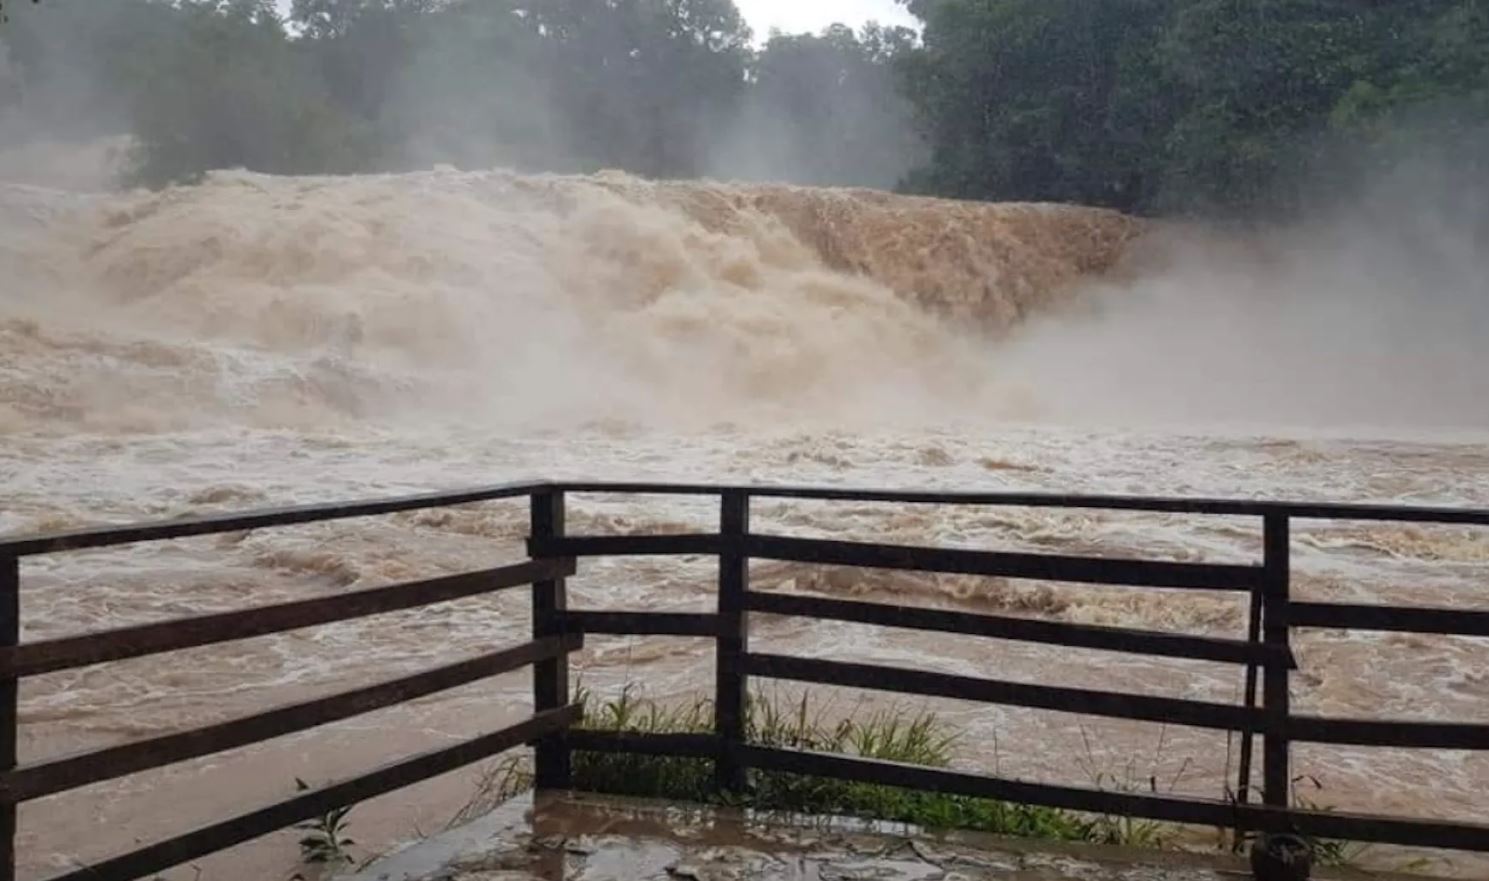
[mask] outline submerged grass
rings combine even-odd
[[[575,789],[608,794],[746,807],[757,810],[843,816],[943,829],[963,829],[1037,839],[1158,848],[1176,845],[1175,826],[1121,815],[1092,815],[1052,808],[819,777],[751,769],[746,794],[726,796],[715,790],[711,759],[577,751],[572,754],[572,778]],[[850,755],[931,767],[948,767],[956,738],[933,714],[892,709],[850,714],[829,722],[824,707],[812,707],[806,694],[791,703],[756,694],[746,704],[746,737],[753,744]],[[599,701],[581,687],[576,698],[585,710],[580,728],[641,733],[712,733],[714,722],[713,702],[705,698],[670,706],[641,697],[628,685],[615,700]],[[473,797],[449,822],[448,829],[487,813],[506,800],[533,787],[532,771],[524,758],[509,757],[483,770]],[[1160,782],[1154,774],[1138,774],[1136,758],[1128,762],[1121,774],[1098,770],[1093,748],[1083,728],[1087,754],[1077,760],[1097,789],[1149,793],[1175,789],[1190,766],[1186,760],[1170,781]],[[1356,866],[1370,847],[1356,843],[1308,838],[1320,866]],[[1318,779],[1305,775],[1294,780],[1294,804],[1303,809],[1325,810],[1300,790],[1323,790]],[[1395,868],[1403,872],[1421,871],[1432,863],[1420,859]],[[1166,743],[1161,736],[1154,758],[1155,768]],[[1237,851],[1251,840],[1247,834],[1236,843]],[[1233,830],[1219,830],[1222,846]]]
[[[752,769],[746,793],[728,798],[729,803],[753,809],[847,816],[937,828],[954,828],[1052,840],[1159,846],[1165,842],[1162,825],[1119,817],[1091,816],[1051,808],[873,784]],[[747,702],[747,738],[753,744],[845,754],[932,767],[948,767],[955,739],[932,713],[880,710],[830,721],[805,698],[787,705],[756,694]],[[706,759],[578,752],[572,758],[574,787],[609,794],[715,803],[726,801],[713,787],[713,763]],[[598,702],[585,693],[580,696],[585,712],[582,727],[596,730],[647,733],[708,733],[713,728],[713,706],[707,699],[667,708],[626,689],[616,699]]]

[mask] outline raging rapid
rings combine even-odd
[[[405,175],[285,179],[235,172],[155,193],[75,193],[0,185],[0,534],[542,477],[778,482],[1489,504],[1489,449],[1476,346],[1461,333],[1482,315],[1448,296],[1420,327],[1437,332],[1433,370],[1360,373],[1354,348],[1318,329],[1339,315],[1333,291],[1398,283],[1389,272],[1327,273],[1289,248],[1233,246],[1090,208],[951,202],[858,191],[439,170]],[[521,505],[497,504],[34,559],[23,568],[23,639],[32,640],[485,567],[519,558],[528,521]],[[26,762],[175,730],[408,672],[524,638],[525,599],[504,594],[334,626],[38,677],[22,686],[20,755]],[[288,794],[296,777],[319,782],[524,716],[530,683],[513,675],[298,736],[45,799],[21,811],[20,850],[27,877],[40,876]],[[1260,551],[1259,528],[1249,520],[1107,513],[777,502],[756,506],[756,523],[795,534],[1188,560],[1252,561]],[[960,730],[958,763],[1034,780],[1163,788],[1215,798],[1234,775],[1235,744],[1221,734],[944,701],[924,703]],[[1241,674],[1223,665],[936,638],[837,624],[762,618],[753,631],[758,646],[1032,681],[1235,702]],[[758,565],[752,577],[768,588],[1232,636],[1245,628],[1245,607],[1229,596]],[[1298,706],[1338,715],[1480,720],[1489,694],[1485,647],[1468,639],[1310,632],[1299,636]],[[1294,550],[1298,593],[1309,598],[1483,607],[1489,545],[1485,532],[1364,524],[1300,524]],[[1300,748],[1296,764],[1323,784],[1309,799],[1343,808],[1467,819],[1489,812],[1489,754]],[[715,571],[708,561],[638,559],[588,564],[571,586],[574,606],[621,609],[708,609]],[[691,697],[712,655],[687,639],[597,639],[576,659],[576,673],[598,694],[636,682],[657,699]],[[353,828],[368,851],[441,825],[471,795],[473,777],[431,781],[357,809]],[[581,495],[572,502],[571,529],[593,533],[686,529],[714,522],[706,503]],[[288,832],[202,862],[203,878],[286,878],[298,856]],[[1391,364],[1370,335],[1402,326],[1389,315],[1349,331]],[[848,693],[823,697],[832,713],[871,698]],[[1315,371],[1296,368],[1319,350],[1332,356]]]

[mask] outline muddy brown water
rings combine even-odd
[[[880,485],[890,487],[1227,496],[1489,506],[1479,301],[1478,247],[1444,248],[1422,278],[1396,249],[1279,233],[1283,248],[1196,249],[1124,263],[1145,224],[1105,211],[1050,205],[981,205],[870,192],[443,170],[407,174],[285,179],[232,171],[159,192],[83,194],[0,184],[0,534],[458,487],[532,477]],[[22,566],[22,638],[34,640],[482,568],[520,559],[527,513],[511,502],[36,558]],[[32,761],[178,730],[430,667],[526,638],[529,610],[517,592],[338,625],[37,677],[21,685],[20,758]],[[293,793],[296,776],[317,783],[515,721],[529,712],[530,682],[514,674],[296,736],[29,803],[19,812],[22,877],[37,878]],[[821,688],[813,700],[828,715],[893,705],[931,710],[956,734],[955,765],[1031,779],[1219,796],[1236,763],[1236,744],[1217,734],[951,701],[907,701]],[[760,501],[751,513],[757,530],[962,547],[1235,562],[1260,556],[1259,524],[1240,518]],[[1243,680],[1234,668],[759,616],[753,623],[757,648],[1022,680],[1235,702]],[[1303,712],[1489,722],[1489,652],[1482,640],[1300,631],[1295,703]],[[1243,602],[1230,596],[755,565],[756,587],[1206,634],[1243,633]],[[1295,591],[1304,598],[1488,608],[1489,534],[1462,528],[1304,522],[1294,525]],[[1321,782],[1301,795],[1342,808],[1464,819],[1489,816],[1489,754],[1299,747],[1296,767]],[[659,701],[696,700],[712,682],[710,646],[694,639],[592,639],[573,668],[600,699],[631,683]],[[709,559],[587,561],[571,587],[575,608],[706,611],[715,600]],[[443,825],[471,795],[476,773],[468,770],[357,807],[351,826],[363,856]],[[708,501],[584,496],[572,500],[571,530],[607,534],[713,527],[717,513]],[[175,879],[277,879],[296,872],[295,833],[282,833],[167,874]],[[1489,865],[1460,858],[1453,870],[1482,877]],[[1087,282],[1086,310],[1064,311]]]
[[[340,436],[196,435],[113,443],[112,467],[104,468],[98,440],[51,443],[48,467],[14,468],[12,511],[67,511],[67,519],[128,519],[457,485],[459,477],[521,475],[751,478],[764,471],[827,483],[866,473],[897,486],[980,486],[1056,490],[1082,482],[1089,491],[1258,495],[1287,482],[1301,498],[1369,498],[1382,480],[1396,497],[1483,505],[1489,498],[1483,446],[1313,438],[1286,442],[1030,431],[988,438],[820,435],[539,438],[454,446],[450,440],[381,439],[378,456]],[[37,558],[22,566],[23,631],[26,640],[309,596],[516,561],[528,526],[523,503],[502,503]],[[20,748],[23,762],[172,731],[429,667],[526,638],[528,598],[515,591],[355,622],[37,677],[22,684]],[[29,878],[290,794],[296,777],[319,782],[520,719],[530,707],[530,680],[517,673],[311,732],[38,801],[21,810],[20,853]],[[1238,745],[1224,734],[945,700],[918,700],[822,687],[812,701],[826,716],[888,706],[933,711],[956,737],[955,765],[1029,779],[1219,796],[1234,774]],[[1236,562],[1259,558],[1259,524],[1247,520],[1074,511],[759,501],[752,522],[760,531],[974,547]],[[953,673],[1229,702],[1240,701],[1241,670],[1222,666],[757,615],[751,638],[759,650],[896,664]],[[1245,600],[1226,595],[829,569],[759,562],[751,566],[757,588],[1207,634],[1243,634]],[[1300,710],[1334,715],[1484,721],[1487,646],[1475,639],[1301,631],[1293,701]],[[1462,528],[1301,522],[1293,536],[1297,594],[1304,598],[1484,608],[1489,534]],[[1297,747],[1296,768],[1311,777],[1301,796],[1338,808],[1471,820],[1489,811],[1489,757],[1472,752]],[[573,662],[576,681],[603,699],[629,684],[658,701],[693,700],[711,684],[712,648],[703,640],[595,637]],[[715,565],[707,558],[586,560],[570,588],[574,608],[707,611],[714,602]],[[455,774],[357,808],[353,829],[365,853],[444,823],[473,791],[473,773]],[[718,513],[708,501],[579,495],[571,501],[570,531],[605,534],[712,528]],[[203,878],[272,877],[293,873],[293,835],[283,833],[201,862]],[[1437,868],[1472,875],[1483,864],[1456,856]],[[795,686],[759,682],[765,695],[795,701]]]

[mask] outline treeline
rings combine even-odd
[[[903,59],[903,88],[913,97],[933,155],[906,183],[915,190],[975,198],[1060,200],[1149,212],[1184,210],[1286,211],[1409,160],[1457,166],[1466,180],[1486,181],[1489,159],[1489,0],[909,0],[910,9],[925,22],[924,45]]]
[[[137,144],[127,170],[129,182],[156,186],[227,166],[290,174],[392,170],[446,163],[467,167],[510,166],[525,170],[588,171],[611,168],[657,177],[740,175],[826,184],[893,186],[921,154],[909,103],[898,96],[892,63],[914,44],[907,29],[833,27],[819,35],[777,36],[759,48],[732,0],[295,0],[285,21],[271,0],[45,0],[38,6],[11,4],[4,33],[12,115],[34,129],[77,134],[79,128],[131,132]]]
[[[906,0],[924,30],[833,27],[817,35],[773,35],[758,46],[732,0],[295,0],[285,21],[269,0],[45,0],[40,5],[8,3],[0,81],[0,140],[127,131],[135,137],[128,182],[156,186],[227,166],[279,173],[356,172],[450,165],[564,171],[616,168],[654,177],[720,176],[879,186],[955,197],[1070,201],[1144,212],[1284,209],[1320,189],[1409,157],[1431,153],[1482,176],[1489,158],[1489,0]]]

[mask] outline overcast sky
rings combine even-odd
[[[757,40],[764,40],[773,26],[789,33],[816,32],[835,22],[841,22],[857,27],[872,18],[883,23],[915,26],[919,23],[893,0],[734,0],[754,31]],[[277,0],[279,8],[287,14],[291,0]]]

